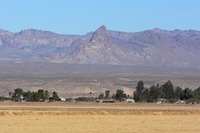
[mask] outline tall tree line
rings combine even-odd
[[[139,81],[136,87],[136,91],[134,93],[134,100],[137,102],[157,102],[159,98],[161,98],[165,99],[169,102],[175,102],[179,100],[184,100],[190,102],[200,102],[200,87],[194,90],[192,90],[188,88],[182,89],[183,88],[179,87],[180,86],[174,87],[171,81],[169,80],[165,83],[162,85],[157,84],[155,85],[150,86],[150,88],[145,88],[144,83],[142,80],[140,81]]]
[[[52,94],[52,97],[50,97],[50,93],[46,90],[40,89],[37,91],[36,92],[32,91],[33,92],[29,91],[25,92],[22,90],[24,89],[19,88],[15,89],[13,95],[12,92],[9,92],[9,95],[12,95],[11,99],[15,101],[17,99],[21,99],[22,101],[22,99],[28,102],[33,102],[44,101],[50,99],[55,101],[59,101],[60,99],[57,93],[57,92],[54,91]]]

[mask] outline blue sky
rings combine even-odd
[[[200,30],[200,0],[1,0],[0,15],[0,29],[4,29],[13,32],[17,32],[21,30],[34,28],[33,29],[53,31],[54,32],[64,34],[84,34],[88,32],[96,30],[100,25],[106,25],[108,30],[109,29],[130,32],[134,32],[146,30],[148,29],[159,28],[167,30],[180,29],[186,30],[191,29]]]

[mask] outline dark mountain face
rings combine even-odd
[[[18,33],[11,33],[7,31],[0,30],[0,60],[7,60],[17,62],[55,62],[59,63],[80,64],[106,64],[129,65],[154,66],[160,66],[199,67],[200,63],[200,31],[189,30],[187,31],[178,30],[170,31],[165,31],[160,29],[156,29],[133,33],[127,33],[123,32],[111,31],[107,30],[105,26],[102,26],[93,33],[89,33],[85,35],[81,36],[77,35],[62,35],[46,31],[34,30],[25,30]]]

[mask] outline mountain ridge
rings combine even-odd
[[[57,63],[80,64],[112,64],[121,65],[162,66],[170,66],[187,67],[194,66],[198,67],[200,64],[200,31],[194,30],[175,30],[171,31],[163,30],[156,28],[152,30],[147,30],[139,32],[126,32],[107,30],[105,25],[103,25],[94,32],[90,32],[84,35],[69,35],[59,34],[48,31],[46,31],[31,29],[20,31],[22,32],[13,33],[4,30],[0,30],[0,60],[7,60],[17,62],[48,62]]]

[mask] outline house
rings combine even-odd
[[[64,98],[60,98],[61,101],[64,102],[67,100]]]
[[[166,99],[162,98],[158,98],[157,103],[157,104],[166,103]]]
[[[135,103],[134,99],[126,99],[126,102],[129,103]]]
[[[186,104],[186,102],[182,100],[178,100],[175,104]]]
[[[101,103],[114,103],[116,101],[112,99],[97,99],[96,102]]]

